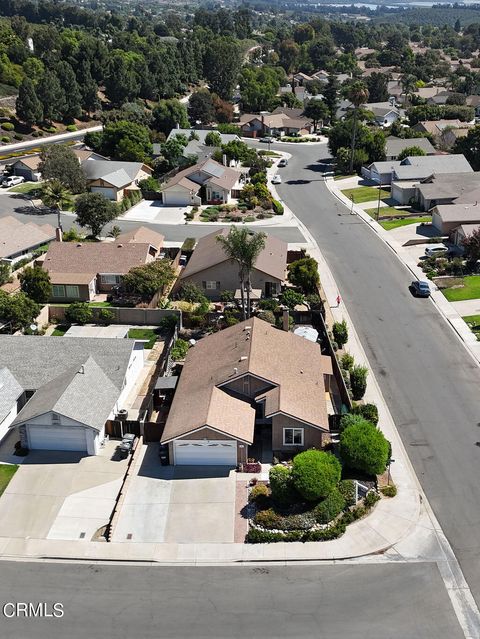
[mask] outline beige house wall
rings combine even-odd
[[[238,272],[238,267],[231,259],[182,279],[181,284],[187,281],[194,283],[202,289],[207,298],[214,300],[219,300],[221,292],[227,290],[234,291],[240,287]],[[271,282],[277,284],[279,294],[282,281],[255,269],[251,272],[251,280],[252,288],[257,289],[261,289],[265,297],[266,283]],[[217,289],[208,289],[204,288],[203,282],[217,282]]]
[[[301,450],[305,450],[311,448],[316,448],[320,449],[322,446],[322,435],[324,438],[327,434],[316,428],[307,425],[289,416],[282,414],[277,414],[272,419],[272,449],[275,455],[275,451],[290,451],[293,453]],[[296,428],[302,428],[304,431],[304,442],[303,446],[291,445],[283,445],[283,428]]]
[[[242,377],[234,380],[223,386],[224,389],[228,389],[241,395],[253,398],[266,391],[272,388],[273,384],[264,381],[250,375],[246,375]],[[245,380],[248,380],[248,388],[245,384]]]

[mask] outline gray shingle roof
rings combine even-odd
[[[52,411],[98,430],[102,429],[118,398],[119,391],[101,368],[90,355],[80,366],[75,365],[37,390],[17,416],[13,425],[22,423],[36,417]]]
[[[386,157],[397,157],[404,149],[413,147],[414,146],[421,148],[427,155],[431,154],[435,154],[435,149],[431,143],[427,138],[419,137],[421,138],[406,138],[404,139],[391,136],[386,139]]]
[[[4,367],[0,369],[0,425],[9,413],[16,401],[23,394],[23,388],[18,382],[9,370],[10,369]]]
[[[470,173],[474,171],[463,154],[457,154],[453,155],[417,156],[405,158],[402,162],[402,165],[394,170],[399,179],[410,179],[417,178],[422,179],[434,174],[441,173],[449,174],[462,173]]]
[[[140,162],[128,162],[92,160],[87,160],[81,163],[88,180],[94,180],[101,179],[119,188],[128,184],[135,180],[139,172],[144,165]]]

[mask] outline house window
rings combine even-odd
[[[220,288],[220,283],[216,281],[206,281],[205,284],[205,288],[208,290],[215,290],[218,288]]]
[[[64,285],[54,285],[56,284],[52,285],[52,295],[53,297],[64,298],[65,296],[65,289]]]
[[[60,424],[61,420],[60,421],[60,417],[58,414],[52,413],[51,417],[52,423],[53,425]]]
[[[66,297],[69,298],[78,298],[79,296],[79,287],[76,285],[68,285],[64,288],[66,288]]]
[[[120,284],[120,277],[119,275],[107,274],[102,274],[101,277],[101,281],[103,284],[107,284],[111,285]]]
[[[303,446],[304,438],[304,428],[283,428],[283,445],[296,445]]]

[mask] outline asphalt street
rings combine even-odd
[[[126,221],[120,218],[111,223],[118,226],[124,231],[141,226],[146,226],[164,235],[168,241],[180,242],[190,237],[198,238],[229,225],[193,224],[178,225],[168,224],[162,224],[133,221]],[[19,194],[9,194],[0,190],[0,217],[12,215],[24,223],[31,222],[42,224],[47,223],[55,227],[57,223],[57,215],[42,212],[32,206],[30,202]],[[293,226],[264,227],[256,226],[256,230],[264,230],[289,243],[304,243],[305,239],[299,229]],[[67,230],[76,224],[74,215],[68,214],[62,214],[62,229]],[[107,231],[110,225],[106,225]]]
[[[478,604],[480,600],[480,391],[480,371],[430,300],[414,298],[407,288],[413,277],[395,255],[365,223],[354,215],[329,192],[323,180],[321,160],[328,156],[326,145],[297,145],[292,152],[294,156],[282,172],[283,184],[277,187],[280,195],[314,236],[331,269],[363,345],[419,479],[457,557]],[[289,152],[293,147],[278,146]]]
[[[360,566],[218,567],[145,567],[6,562],[1,564],[0,597],[0,636],[12,639],[130,639],[225,639],[250,637],[254,639],[313,639],[460,639],[462,635],[452,610],[436,564],[391,564]],[[64,612],[63,618],[6,618],[2,613],[5,603],[44,602],[50,612],[53,603],[62,603]],[[12,613],[12,606],[6,606],[7,615]]]

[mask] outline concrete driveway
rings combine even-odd
[[[185,220],[184,216],[187,210],[186,206],[165,206],[158,200],[151,201],[147,200],[143,200],[128,211],[122,217],[122,219],[149,222],[155,222],[167,224],[184,224]]]
[[[177,467],[161,467],[158,457],[158,445],[153,443],[144,446],[128,488],[113,535],[113,541],[191,543],[234,542],[235,497],[235,473],[230,468],[189,466]]]
[[[91,539],[97,529],[107,523],[126,468],[126,460],[113,461],[112,456],[117,442],[110,441],[98,456],[85,457],[80,453],[60,451],[31,451],[19,468],[0,500],[0,537],[75,539]]]

